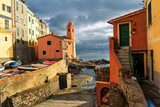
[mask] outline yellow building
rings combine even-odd
[[[145,6],[147,10],[146,13],[147,11],[147,31],[148,47],[148,69],[149,79],[152,81],[160,88],[160,0],[145,0]]]
[[[13,59],[13,46],[12,37],[13,39],[12,35],[13,31],[12,26],[12,7],[11,9],[12,4],[12,0],[1,0],[0,3],[0,63],[2,63],[2,62],[10,60],[12,57]]]

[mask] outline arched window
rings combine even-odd
[[[70,32],[70,28],[68,28],[68,32]]]

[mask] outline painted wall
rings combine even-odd
[[[150,76],[150,80],[152,80],[152,68],[151,59],[151,55],[150,51],[153,50],[153,61],[154,77],[154,81],[153,81],[160,89],[160,65],[159,67],[160,63],[160,53],[159,55],[160,51],[160,8],[159,3],[160,5],[160,0],[152,0],[152,4],[151,8],[152,14],[152,24],[150,25],[148,25],[148,5],[151,0],[145,0],[145,4],[147,16],[147,32],[148,48],[148,68]]]
[[[0,62],[6,61],[11,59],[9,58],[13,58],[13,44],[12,40],[13,38],[12,33],[13,35],[12,22],[12,13],[11,13],[1,10],[3,9],[2,6],[4,4],[11,7],[12,6],[11,1],[12,0],[1,0],[0,5],[0,15],[2,15],[0,18],[0,44],[1,42],[0,49],[0,60],[1,58]],[[7,29],[5,29],[5,20],[8,20],[9,22],[9,30]],[[7,17],[9,18],[5,18],[5,16]],[[4,39],[6,38],[7,40]],[[10,11],[12,12],[12,10]]]
[[[101,94],[101,90],[104,88],[109,88],[110,86],[110,84],[98,83],[96,83],[97,89],[97,106],[100,106],[101,104],[102,99],[100,98],[102,97]]]
[[[56,59],[63,58],[63,43],[62,45],[63,39],[55,36],[51,34],[38,38],[38,59]],[[47,45],[47,41],[51,41],[51,45]],[[43,55],[43,51],[46,50],[46,55]],[[56,52],[56,50],[60,50],[60,52]]]
[[[66,62],[65,60],[61,60],[57,62],[56,63],[44,68],[40,69],[30,72],[22,74],[15,76],[9,78],[3,79],[0,80],[0,103],[4,101],[6,98],[11,96],[15,94],[31,88],[35,87],[44,83],[48,76],[48,80],[49,80],[56,76],[58,72],[59,73],[68,73],[68,66],[66,66]]]
[[[125,18],[118,20],[113,23],[114,33],[114,38],[115,36],[118,40],[119,36],[118,38],[119,32],[119,28],[118,24],[123,22],[127,22],[127,20],[130,24],[131,30],[131,33],[135,28],[136,32],[135,34],[131,34],[131,49],[134,50],[143,50],[145,49],[146,51],[147,47],[147,43],[146,30],[146,12],[144,8],[141,13]],[[134,24],[135,22],[135,26]]]

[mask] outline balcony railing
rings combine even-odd
[[[96,68],[94,69],[96,77],[96,81],[109,82],[110,76],[110,72],[109,65],[108,67],[104,67]]]

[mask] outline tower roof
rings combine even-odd
[[[72,22],[70,21],[69,20],[67,27],[72,26],[74,26]]]

